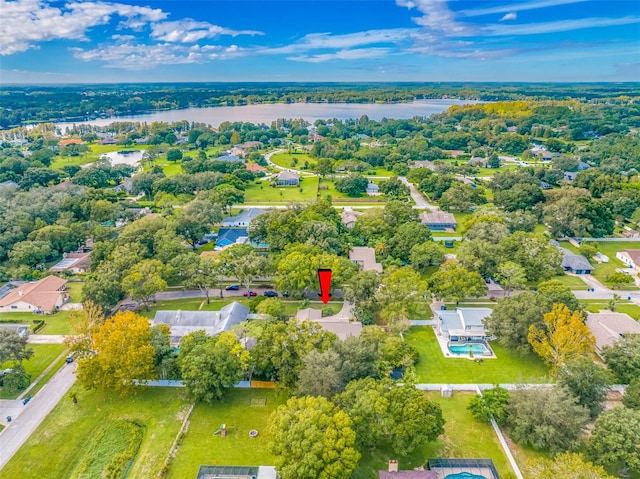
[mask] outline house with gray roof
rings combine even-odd
[[[221,228],[218,233],[216,240],[216,244],[215,249],[218,250],[226,246],[232,245],[237,243],[241,243],[244,241],[243,238],[247,238],[247,241],[249,236],[247,228]]]
[[[223,155],[214,159],[215,161],[234,162],[244,162],[245,160],[237,155],[233,155],[227,154],[228,155]]]
[[[436,328],[437,334],[453,342],[459,342],[485,340],[487,339],[487,334],[484,325],[484,320],[491,314],[492,310],[488,308],[457,308],[453,311],[445,310],[439,310],[435,312],[436,320]]]
[[[9,330],[15,332],[22,338],[27,337],[29,333],[29,324],[4,323],[0,323],[0,330],[3,329]]]
[[[563,253],[562,268],[566,271],[576,274],[592,274],[593,268],[585,256],[576,254],[564,248],[559,248]]]
[[[457,226],[457,222],[453,214],[439,210],[436,211],[424,212],[420,214],[420,221],[424,224],[432,231],[455,231]]]
[[[210,336],[215,336],[223,332],[231,330],[233,326],[247,320],[249,315],[249,307],[236,302],[234,302],[216,311],[193,311],[171,310],[163,310],[157,311],[153,321],[153,325],[164,324],[170,327],[170,342],[172,346],[177,346],[183,337],[193,332],[201,330]]]
[[[277,186],[298,186],[300,179],[298,174],[293,172],[287,171],[283,171],[278,174],[276,182]]]
[[[263,209],[257,208],[249,208],[244,210],[236,216],[225,218],[222,222],[222,227],[248,227],[253,219],[259,216],[268,212],[268,211]]]
[[[596,340],[596,353],[601,354],[603,348],[614,344],[626,334],[640,334],[640,323],[626,314],[608,311],[602,311],[599,313],[588,313],[586,323]]]

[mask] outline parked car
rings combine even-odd
[[[275,291],[268,290],[263,293],[265,297],[278,297],[278,293]]]
[[[252,297],[257,296],[257,292],[255,291],[244,291],[243,294],[243,296],[247,297],[250,296]]]
[[[66,359],[66,363],[72,363],[74,360],[75,351],[68,355]]]
[[[240,288],[238,284],[232,284],[227,286],[226,286],[225,290],[230,291],[238,291]]]

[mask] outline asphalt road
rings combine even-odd
[[[30,401],[19,414],[0,434],[0,469],[2,469],[40,424],[76,381],[76,377],[74,372],[75,364],[65,364],[52,378]],[[43,451],[43,453],[56,453],[53,451]]]
[[[429,204],[412,183],[409,182],[406,177],[400,175],[399,180],[409,188],[411,196],[415,203],[416,203],[415,208],[422,209],[436,210],[440,209],[436,206]]]

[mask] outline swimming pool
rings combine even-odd
[[[445,479],[487,479],[485,476],[481,475],[474,474],[467,472],[463,472],[459,473],[446,475]]]
[[[448,348],[451,353],[461,355],[468,355],[471,348],[472,353],[475,354],[482,355],[489,352],[489,351],[485,345],[481,343],[469,343],[462,345],[449,345]]]

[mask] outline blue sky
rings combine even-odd
[[[210,0],[98,2],[94,1],[0,0],[0,83],[20,83],[236,81],[640,81],[640,2],[633,0],[490,0],[350,0],[224,1]]]

